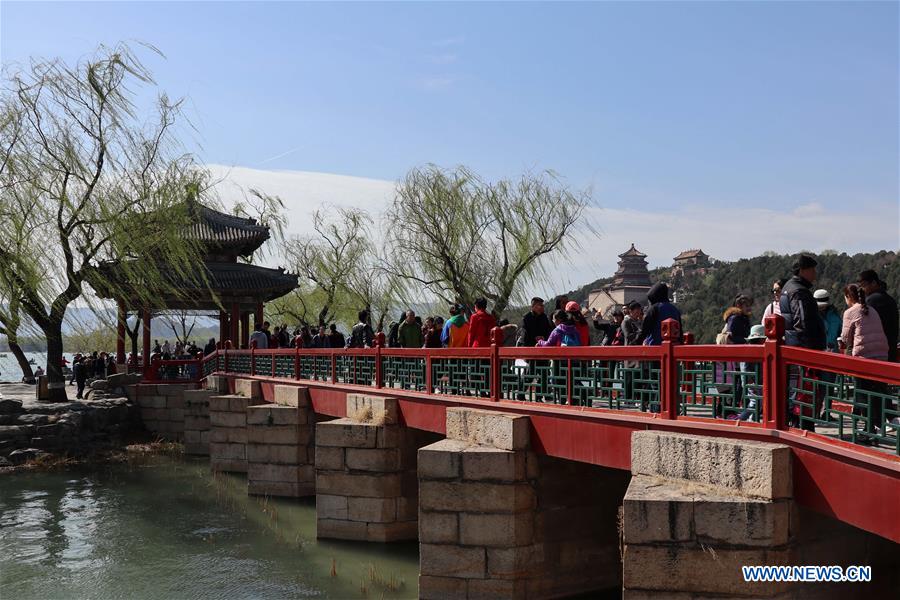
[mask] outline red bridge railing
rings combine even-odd
[[[681,344],[677,321],[665,321],[661,346],[608,347],[508,348],[406,349],[393,348],[236,350],[224,349],[194,361],[158,361],[159,368],[150,370],[156,380],[177,379],[196,380],[214,372],[306,381],[376,389],[393,389],[435,396],[458,397],[576,406],[583,410],[638,414],[669,420],[733,422],[740,426],[816,432],[829,442],[877,448],[900,457],[900,393],[900,364],[878,361],[784,346],[782,318],[774,316],[766,322],[767,338],[763,344],[716,346]]]

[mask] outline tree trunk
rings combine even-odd
[[[49,400],[56,402],[63,402],[67,401],[65,382],[65,378],[62,371],[63,347],[63,342],[61,330],[62,325],[61,320],[57,321],[52,319],[44,330],[47,343],[47,368]]]
[[[35,380],[33,372],[26,356],[18,343],[16,338],[12,336],[8,336],[7,341],[10,350],[15,357],[23,373],[23,380],[27,383],[34,383]]]

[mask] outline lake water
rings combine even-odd
[[[21,382],[22,376],[22,372],[14,355],[10,351],[0,352],[0,382]],[[34,361],[32,367],[33,372],[39,366],[46,370],[46,353],[42,352],[25,352],[25,356]],[[69,362],[70,367],[74,356],[72,353],[65,353],[64,356]]]
[[[139,457],[129,463],[56,472],[19,474],[0,477],[0,598],[30,599],[117,598],[415,598],[417,594],[418,555],[416,543],[372,544],[315,540],[315,500],[277,500],[248,497],[244,477],[210,474],[208,461],[155,456]]]

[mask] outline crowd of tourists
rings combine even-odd
[[[78,399],[82,399],[86,385],[90,382],[97,379],[104,379],[108,376],[117,372],[115,357],[105,352],[95,352],[89,353],[76,353],[73,358],[72,365],[69,372],[64,358],[63,369],[69,374],[69,385],[76,385]],[[42,371],[34,374],[38,376],[43,375]]]

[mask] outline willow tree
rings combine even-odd
[[[149,303],[170,277],[196,277],[199,248],[183,235],[188,223],[186,198],[199,192],[205,175],[196,169],[190,156],[181,152],[174,133],[180,105],[161,93],[148,114],[138,114],[131,87],[154,83],[151,76],[127,45],[100,48],[94,56],[71,66],[59,60],[33,60],[29,66],[5,71],[1,114],[20,114],[16,140],[4,140],[0,194],[0,269],[13,285],[22,309],[43,333],[47,342],[47,369],[51,399],[65,400],[62,328],[68,306],[77,300],[101,309],[90,289],[112,290],[136,304]],[[103,266],[109,261],[119,261],[121,279],[110,281]],[[131,282],[123,288],[119,281]]]
[[[502,313],[512,299],[518,299],[526,287],[546,279],[549,258],[561,258],[577,244],[572,232],[581,221],[590,197],[589,191],[574,191],[563,184],[552,172],[526,173],[516,181],[486,182],[464,167],[449,170],[431,165],[411,170],[399,184],[395,198],[385,218],[388,253],[387,270],[405,281],[407,295],[419,294],[423,288],[447,302],[459,302],[471,307],[479,296],[487,297],[497,314]]]
[[[371,220],[367,213],[359,209],[325,207],[312,212],[313,234],[293,238],[284,246],[284,253],[292,270],[300,276],[302,285],[279,303],[280,310],[295,317],[303,324],[325,325],[339,317],[345,317],[353,312],[347,302],[350,297],[351,282],[372,265],[368,258],[371,248],[368,231]]]

